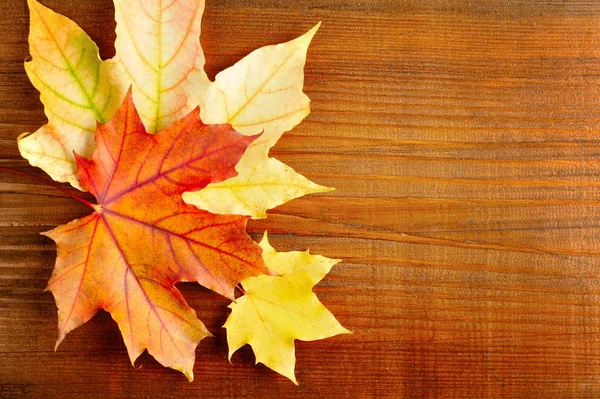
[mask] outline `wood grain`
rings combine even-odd
[[[247,347],[228,364],[224,329],[227,301],[195,285],[183,284],[181,290],[217,339],[203,341],[197,352],[196,381],[190,385],[180,373],[162,368],[146,354],[131,368],[116,325],[105,312],[69,335],[57,353],[52,352],[56,335],[56,309],[51,295],[43,291],[56,259],[54,244],[37,233],[86,214],[88,210],[54,190],[19,177],[0,174],[0,398],[550,398],[600,398],[600,239],[600,135],[600,3],[593,0],[473,0],[208,0],[202,38],[211,77],[257,47],[294,38],[322,19],[323,25],[310,49],[305,88],[312,100],[312,115],[284,137],[271,153],[315,181],[338,188],[334,193],[297,199],[271,212],[269,218],[249,225],[254,238],[267,228],[277,249],[306,250],[345,260],[315,289],[322,300],[354,334],[311,343],[297,342],[299,388],[255,362]],[[26,1],[0,3],[0,165],[43,175],[19,157],[15,139],[20,133],[37,129],[45,120],[39,96],[27,79],[21,62],[28,56]],[[44,0],[45,4],[75,20],[99,43],[104,58],[113,55],[114,26],[111,0]]]

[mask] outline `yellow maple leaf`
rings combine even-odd
[[[185,202],[214,213],[247,215],[256,218],[266,218],[266,211],[305,194],[331,191],[332,189],[315,184],[276,159],[269,158],[268,153],[282,135],[300,123],[310,112],[310,100],[302,91],[304,80],[303,70],[309,44],[319,28],[320,23],[304,35],[289,42],[256,50],[230,68],[218,74],[213,85],[209,86],[201,111],[201,117],[205,123],[229,123],[239,132],[246,135],[263,134],[249,148],[236,167],[239,175],[220,183],[212,184],[200,191],[184,193],[183,198]]]
[[[182,0],[175,2],[164,2],[157,0],[114,0],[117,25],[116,56],[107,62],[100,59],[97,46],[73,21],[50,10],[34,0],[28,0],[31,13],[30,43],[32,59],[26,63],[27,72],[41,96],[49,122],[32,135],[20,137],[19,148],[23,157],[44,170],[55,180],[70,183],[78,189],[83,189],[76,172],[73,150],[85,157],[91,156],[95,146],[93,136],[96,122],[103,123],[110,119],[123,100],[126,91],[131,85],[135,103],[147,130],[155,134],[200,105],[204,123],[230,123],[243,134],[250,135],[263,132],[263,137],[252,146],[237,167],[239,177],[207,187],[203,192],[185,193],[185,201],[202,209],[221,214],[240,214],[260,218],[266,217],[267,210],[305,194],[332,190],[311,182],[286,165],[268,156],[268,151],[284,133],[299,123],[309,112],[309,99],[302,91],[304,80],[303,70],[308,46],[318,27],[290,42],[258,49],[232,67],[217,75],[215,82],[209,81],[203,69],[205,60],[199,39],[204,0]]]
[[[228,306],[233,310],[224,326],[227,330],[227,337],[229,348],[229,359],[240,348],[246,344],[250,344],[255,354],[256,360],[298,384],[294,374],[295,362],[294,340],[312,341],[350,332],[342,326],[317,298],[312,289],[340,260],[329,259],[318,255],[312,255],[307,252],[287,252],[279,253],[269,244],[266,232],[260,244],[263,250],[263,258],[267,267],[281,274],[281,276],[261,276],[248,278],[241,282],[246,294]]]

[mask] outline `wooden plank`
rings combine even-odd
[[[251,222],[249,230],[256,239],[267,228],[276,249],[306,250],[345,260],[315,289],[321,299],[354,334],[311,343],[297,342],[299,388],[254,361],[253,353],[246,347],[228,364],[223,324],[228,314],[227,301],[193,284],[182,284],[182,292],[217,339],[202,341],[197,353],[196,381],[190,385],[181,374],[161,367],[146,354],[131,368],[117,326],[105,312],[69,335],[57,353],[53,351],[56,334],[56,311],[52,296],[43,291],[55,261],[54,243],[38,233],[86,214],[87,209],[54,190],[19,177],[0,174],[0,398],[276,398],[595,398],[600,396],[600,289],[598,279],[600,188],[600,56],[599,3],[591,0],[512,1],[406,0],[208,0],[202,38],[211,77],[257,47],[294,38],[322,19],[323,25],[310,49],[305,88],[312,100],[312,115],[280,141],[271,153],[311,179],[337,188],[336,192],[297,199],[271,212],[269,219]],[[45,120],[38,94],[28,81],[21,64],[28,55],[26,1],[0,3],[0,165],[43,175],[20,158],[15,141],[20,132],[36,130]],[[43,3],[75,20],[99,43],[104,59],[113,55],[114,26],[111,0],[47,0]]]

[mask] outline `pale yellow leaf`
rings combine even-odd
[[[202,209],[207,209],[212,213],[246,215],[255,218],[266,218],[266,210],[297,197],[310,193],[332,191],[329,188],[317,185],[296,172],[291,168],[276,159],[265,156],[261,158],[243,158],[236,167],[239,173],[236,177],[229,179],[222,183],[210,184],[203,190],[195,192],[187,192],[183,194],[183,200]]]
[[[133,86],[133,95],[136,106],[148,131],[152,133],[157,133],[184,116],[200,104],[202,95],[209,81],[203,69],[205,60],[199,41],[201,20],[204,8],[204,0],[186,0],[170,1],[148,0],[114,0],[117,37],[115,44],[117,54],[114,61],[121,64],[126,75],[122,80],[129,81]]]
[[[201,117],[205,123],[229,123],[238,131],[246,135],[263,134],[250,147],[236,168],[238,176],[218,184],[211,184],[201,191],[184,193],[184,201],[214,213],[247,215],[256,218],[266,218],[266,211],[293,199],[309,193],[324,192],[333,190],[313,183],[278,161],[268,158],[268,152],[281,136],[302,121],[310,113],[310,100],[303,92],[304,76],[303,72],[308,47],[320,24],[302,36],[287,43],[259,48],[233,66],[218,74],[214,83],[207,90],[201,110]]]
[[[339,260],[330,259],[317,255],[311,255],[307,252],[289,252],[279,253],[269,244],[266,233],[260,244],[263,250],[263,258],[267,267],[282,276],[262,276],[246,278],[241,284],[247,293],[228,306],[233,310],[224,326],[227,330],[230,360],[234,352],[246,344],[250,344],[255,354],[256,360],[293,381],[297,384],[294,372],[295,364],[294,340],[313,341],[340,334],[349,333],[321,303],[312,291],[312,287],[322,279]]]

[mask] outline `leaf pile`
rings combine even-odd
[[[19,151],[32,165],[42,168],[55,180],[92,193],[98,201],[93,214],[45,233],[57,243],[58,259],[48,287],[56,298],[59,316],[59,344],[68,332],[89,320],[100,308],[107,310],[118,323],[132,362],[146,349],[163,365],[181,371],[192,381],[196,345],[210,334],[173,284],[191,280],[234,300],[234,288],[240,281],[246,293],[231,304],[232,312],[226,324],[230,355],[246,343],[252,346],[257,360],[294,381],[294,339],[313,340],[347,332],[312,293],[312,287],[325,276],[336,261],[306,253],[276,253],[265,237],[259,246],[244,232],[248,218],[266,218],[266,211],[304,194],[331,191],[314,183],[267,154],[281,136],[308,116],[310,99],[302,92],[307,49],[319,26],[290,42],[258,49],[210,81],[203,69],[205,61],[199,39],[204,0],[114,0],[117,25],[116,57],[101,61],[96,44],[72,21],[33,0],[28,0],[31,15],[30,48],[32,59],[24,64],[31,81],[40,92],[49,123],[19,139]]]

